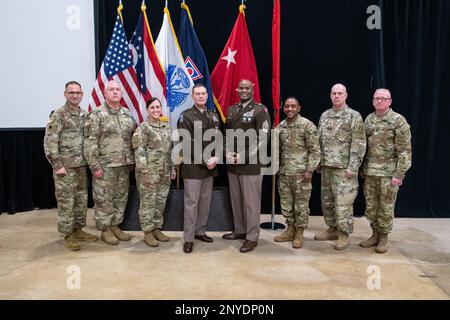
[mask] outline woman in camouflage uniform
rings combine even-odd
[[[135,132],[132,139],[136,165],[135,171],[138,190],[140,195],[140,202],[139,217],[145,243],[152,247],[158,246],[158,241],[166,242],[170,239],[160,231],[163,223],[163,215],[168,193],[170,189],[170,178],[174,179],[176,175],[175,169],[171,159],[171,153],[173,145],[171,139],[171,128],[169,124],[161,120],[162,112],[162,108],[160,100],[156,98],[152,98],[146,103],[148,114],[147,121],[143,122]]]

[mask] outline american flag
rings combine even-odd
[[[140,90],[143,96],[146,101],[153,97],[160,99],[163,109],[164,116],[170,116],[165,112],[166,108],[166,99],[165,74],[157,56],[146,13],[146,9],[145,5],[142,5],[138,23],[131,39],[130,44],[132,54],[139,83]],[[145,111],[145,105],[140,109]]]
[[[121,101],[121,105],[129,109],[133,115],[136,122],[139,123],[143,121],[140,105],[144,104],[142,96],[139,87],[139,82],[133,64],[132,57],[120,15],[118,15],[115,23],[111,41],[97,77],[91,96],[90,102],[88,106],[89,111],[102,105],[105,101],[104,94],[105,85],[109,80],[114,80],[121,84],[122,88],[123,97]]]

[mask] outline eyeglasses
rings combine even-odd
[[[373,98],[372,101],[377,102],[384,102],[390,100],[391,100],[391,98],[381,97],[376,97],[378,98]]]
[[[69,91],[71,92],[65,92],[69,95],[81,95],[84,93],[82,92],[75,92]]]

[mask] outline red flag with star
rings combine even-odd
[[[260,95],[257,69],[250,40],[245,18],[244,5],[240,5],[239,14],[227,43],[211,75],[211,82],[214,95],[216,97],[219,110],[223,118],[227,115],[228,107],[238,102],[239,98],[236,90],[240,81],[243,79],[251,80],[254,84],[254,100],[260,103]]]

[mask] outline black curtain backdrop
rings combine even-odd
[[[366,117],[373,109],[371,102],[372,93],[378,86],[385,86],[392,91],[394,109],[406,117],[412,127],[413,164],[399,193],[396,210],[397,217],[450,217],[450,202],[445,198],[450,192],[449,148],[450,142],[449,116],[450,86],[450,28],[448,20],[450,16],[450,0],[343,0],[293,1],[281,0],[281,94],[283,98],[295,94],[302,104],[301,114],[317,124],[321,113],[331,106],[329,97],[330,87],[337,82],[345,83],[349,93],[348,104]],[[0,211],[11,213],[55,206],[53,183],[50,167],[43,154],[43,130],[4,130],[0,130],[0,182]],[[197,34],[201,42],[212,71],[225,45],[237,16],[240,1],[216,0],[188,0]],[[247,0],[246,18],[258,68],[262,102],[271,109],[271,34],[272,0]],[[118,1],[95,0],[96,63],[99,69],[111,37]],[[134,31],[140,11],[141,0],[124,1],[123,19],[128,38]],[[147,1],[147,13],[155,41],[162,23],[164,0]],[[369,30],[365,24],[371,13],[365,13],[370,5],[378,5],[382,11],[382,30]],[[310,206],[312,215],[320,214],[320,176],[315,173]],[[262,212],[271,213],[271,177],[264,177]],[[178,32],[181,0],[169,0],[169,8],[174,27]],[[355,206],[355,216],[361,216],[364,210],[364,201],[361,187]],[[221,177],[214,182],[218,186],[227,185],[225,169],[221,167]],[[91,88],[84,88],[87,100]],[[277,195],[277,213],[280,212]]]

